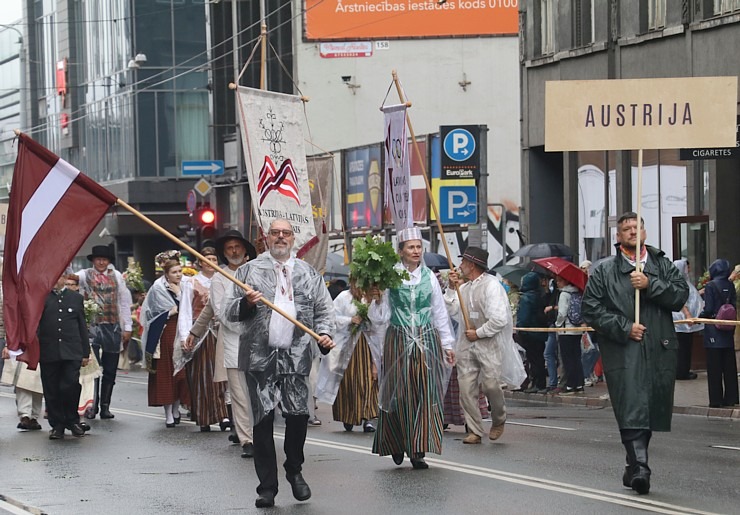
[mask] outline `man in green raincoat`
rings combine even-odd
[[[627,465],[623,477],[623,484],[643,495],[649,492],[651,470],[648,466],[648,445],[653,431],[670,431],[678,344],[671,313],[680,310],[687,300],[689,292],[686,281],[660,249],[642,245],[646,237],[644,223],[638,232],[637,214],[630,212],[620,216],[617,225],[617,255],[597,266],[588,282],[582,301],[582,318],[599,333],[599,342],[609,394],[620,430],[621,439],[627,453]],[[635,289],[640,290],[640,323],[635,323]],[[639,251],[643,272],[634,271]],[[639,231],[641,245],[637,246]]]

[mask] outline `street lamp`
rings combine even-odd
[[[145,54],[141,53],[137,53],[134,58],[130,59],[126,67],[131,70],[138,69],[140,68],[142,64],[147,62],[147,58]]]
[[[20,110],[19,114],[21,129],[27,129],[26,118],[26,89],[24,85],[26,69],[25,64],[26,63],[24,41],[22,32],[17,28],[11,25],[0,24],[0,27],[14,31],[18,34],[19,38],[17,42],[19,46],[19,55],[21,71],[21,78],[19,86],[20,102]]]

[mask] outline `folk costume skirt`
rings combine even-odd
[[[334,420],[353,425],[360,425],[362,421],[374,419],[378,413],[378,383],[373,379],[372,370],[372,357],[370,348],[363,333],[361,334],[355,346],[353,353],[338,389],[337,395],[332,409]]]
[[[178,316],[169,318],[161,335],[159,346],[160,350],[160,358],[151,360],[154,372],[149,374],[148,383],[148,406],[162,406],[172,404],[178,400],[183,404],[190,405],[190,394],[184,369],[173,376],[174,368],[173,362],[174,340],[176,336]]]
[[[225,396],[227,382],[214,382],[216,351],[216,336],[210,331],[187,364],[185,369],[190,392],[191,402],[190,406],[191,418],[198,426],[205,426],[221,422],[227,416]]]
[[[410,328],[391,325],[386,334],[383,351],[383,376],[379,390],[380,404],[379,417],[373,445],[373,453],[384,455],[405,453],[410,456],[419,453],[431,452],[441,454],[443,427],[443,417],[444,365],[441,347],[437,333],[431,326],[415,327],[413,335]]]
[[[457,367],[453,367],[444,400],[444,424],[449,425],[459,425],[461,426],[466,424],[463,410],[461,405],[459,393],[459,385],[457,377]],[[488,402],[485,396],[481,391],[479,395],[479,407],[482,419],[486,419],[489,417]]]

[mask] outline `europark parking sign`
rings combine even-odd
[[[441,174],[441,179],[455,179],[478,178],[480,174],[480,127],[475,125],[464,125],[462,126],[440,126],[440,136],[442,145]]]

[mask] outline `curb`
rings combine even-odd
[[[526,394],[522,392],[515,392],[504,390],[504,394],[505,398],[523,402],[551,405],[573,405],[603,408],[611,407],[611,400],[579,395],[563,396],[548,394]],[[740,420],[740,408],[711,408],[703,406],[673,406],[673,414],[679,414],[715,418],[736,420]]]

